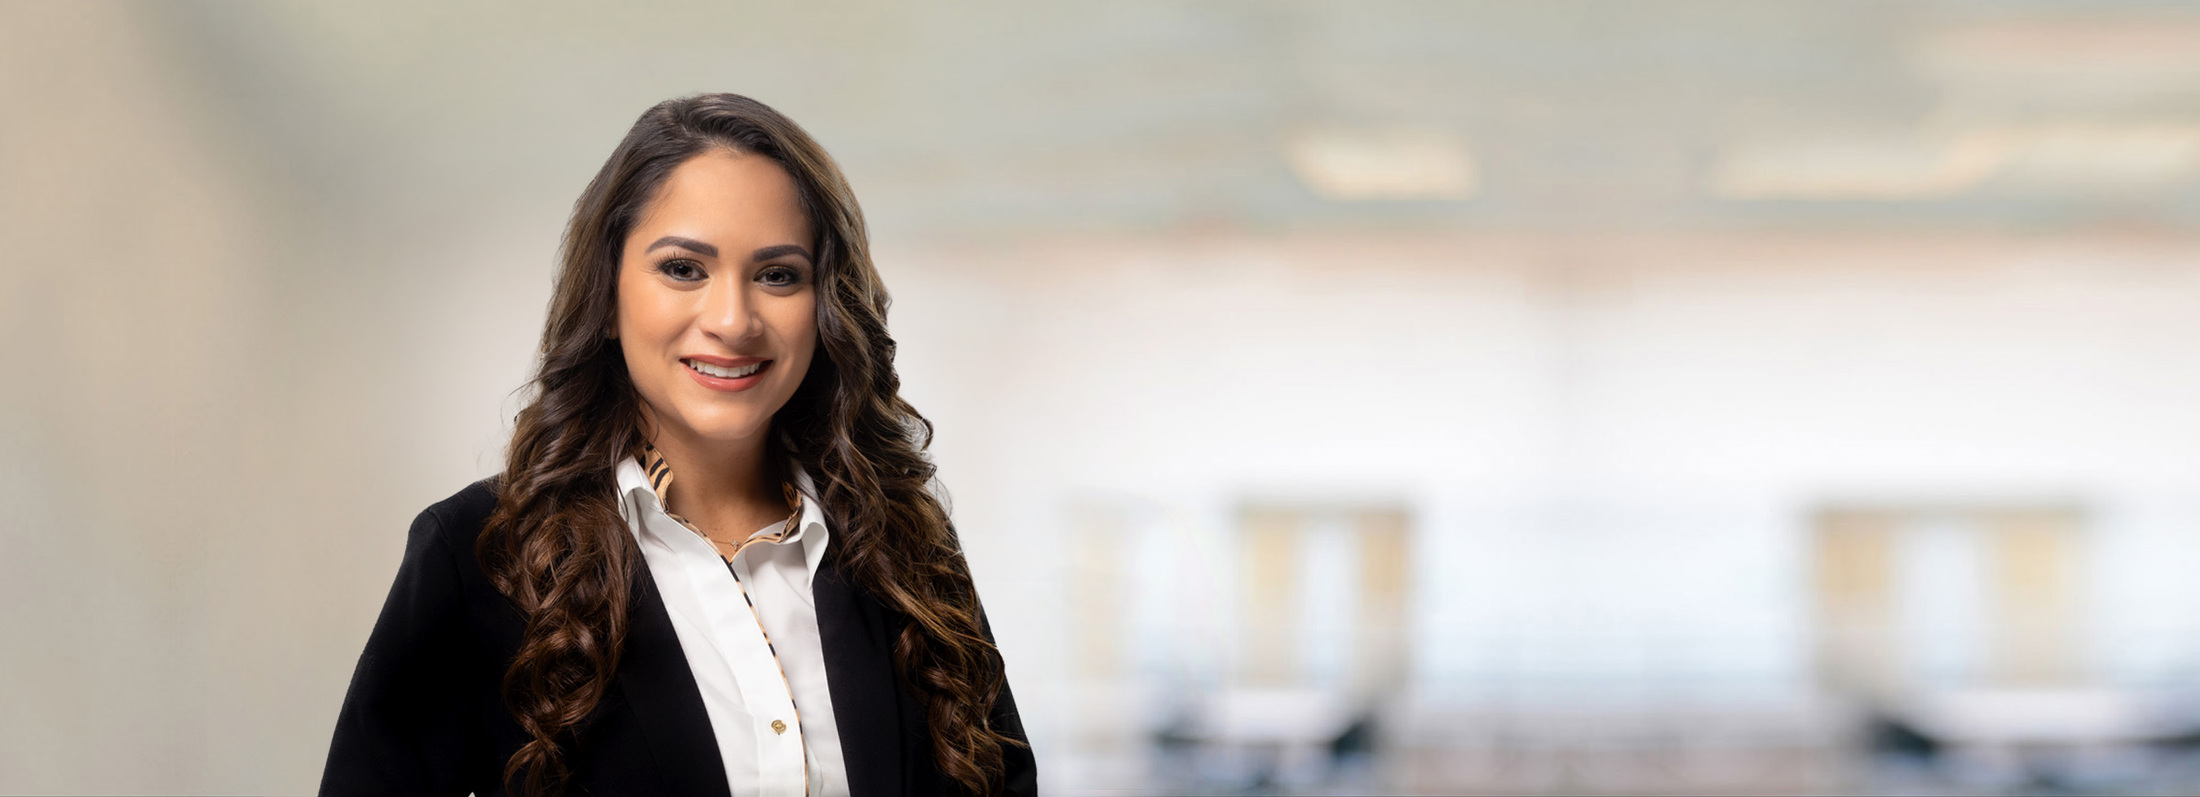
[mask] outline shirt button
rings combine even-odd
[[[774,719],[770,724],[771,729],[777,734],[783,734],[786,729],[786,725],[783,721]]]

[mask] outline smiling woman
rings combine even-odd
[[[951,521],[930,488],[929,424],[899,397],[883,287],[870,261],[859,207],[831,159],[794,123],[747,97],[718,94],[668,101],[645,113],[579,199],[566,239],[531,404],[518,415],[504,471],[426,509],[413,524],[404,561],[345,698],[321,787],[324,794],[719,794],[738,795],[1031,794],[1034,763]]]
[[[817,344],[811,227],[794,182],[775,161],[751,154],[717,148],[678,165],[628,236],[619,271],[616,333],[629,376],[639,396],[644,435],[688,484],[728,485],[733,491],[676,490],[669,509],[708,530],[740,531],[757,528],[770,520],[782,474],[737,472],[744,468],[771,468],[776,459],[765,454],[773,415],[789,400],[806,375]]]

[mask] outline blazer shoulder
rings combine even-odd
[[[450,496],[429,506],[420,512],[412,527],[412,543],[424,543],[437,539],[456,550],[469,550],[498,504],[498,477],[491,477],[471,483]]]

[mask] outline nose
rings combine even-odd
[[[761,330],[761,319],[756,315],[754,303],[742,280],[716,280],[703,291],[703,307],[697,322],[703,332],[731,346],[737,346]]]

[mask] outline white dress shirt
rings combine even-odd
[[[630,456],[617,467],[621,511],[641,549],[701,693],[734,797],[843,797],[849,794],[810,585],[830,540],[812,480],[796,465],[793,486],[800,493],[798,517],[757,530],[729,563],[702,533],[666,510],[672,475],[652,449],[644,451],[648,463]]]

